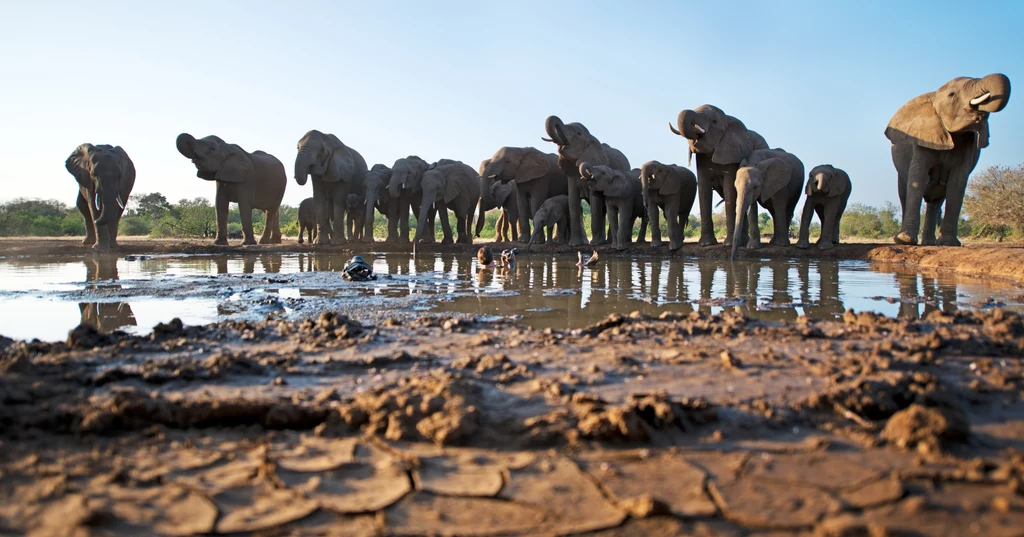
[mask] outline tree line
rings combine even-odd
[[[960,226],[961,236],[1001,240],[1011,238],[1024,239],[1024,163],[1015,167],[993,166],[973,175],[968,185]],[[119,236],[145,236],[157,238],[212,238],[216,231],[216,214],[213,205],[205,198],[182,199],[173,204],[161,193],[148,193],[131,196],[119,226]],[[56,200],[18,198],[0,204],[0,236],[40,236],[53,237],[85,235],[84,220],[76,207]],[[841,236],[885,240],[899,232],[901,209],[893,203],[888,202],[880,208],[858,203],[847,207],[840,226]],[[299,230],[297,207],[282,205],[280,211],[281,232],[285,236],[296,237]],[[233,205],[229,213],[228,230],[229,238],[241,238],[241,221],[237,206]],[[481,238],[494,238],[497,210],[488,212]],[[692,214],[685,230],[688,237],[699,236],[699,219]],[[375,237],[386,237],[386,220],[379,213],[376,218]],[[259,211],[253,211],[254,233],[261,234],[264,224],[264,214]],[[724,214],[715,214],[716,234],[724,235],[725,221]],[[759,225],[763,233],[771,233],[767,212],[762,212]],[[820,228],[815,221],[810,234],[815,237]],[[663,235],[668,235],[667,224],[662,218]],[[791,235],[796,236],[797,222],[791,226]]]

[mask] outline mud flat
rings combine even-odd
[[[363,325],[332,312],[304,321],[229,322],[199,327],[163,324],[145,338],[78,327],[62,344],[4,340],[0,350],[0,532],[39,535],[196,535],[223,533],[258,535],[700,535],[708,536],[1021,535],[1024,530],[1024,325],[1020,316],[998,310],[981,313],[931,313],[923,320],[900,321],[862,312],[827,321],[759,322],[736,313],[611,316],[583,329],[563,331],[432,317]]]

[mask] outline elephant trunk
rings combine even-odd
[[[684,110],[679,113],[677,120],[677,126],[678,130],[686,139],[694,140],[698,138],[703,134],[702,129],[696,122],[700,115],[696,112],[692,110]]]
[[[738,251],[738,247],[740,242],[740,235],[743,231],[750,205],[753,201],[751,194],[747,186],[743,184],[738,184],[737,189],[734,235],[731,249],[730,260],[734,260]],[[749,222],[748,225],[757,225],[757,222]]]
[[[993,113],[1001,111],[1007,105],[1010,94],[1010,81],[1005,75],[998,73],[991,74],[975,81],[972,93],[975,100],[971,103],[976,105],[979,110],[986,112]]]
[[[558,145],[565,145],[566,140],[563,132],[564,124],[560,118],[556,116],[549,116],[545,122],[545,130],[551,140]]]
[[[434,194],[424,191],[422,195],[422,200],[418,218],[416,233],[413,242],[418,243],[422,238],[424,233],[434,233],[434,229],[429,230],[425,229],[427,225],[429,213],[433,212]]]
[[[98,226],[102,226],[107,224],[116,215],[120,214],[119,208],[123,208],[123,203],[120,199],[117,193],[117,179],[102,179],[98,182],[95,197],[98,202],[99,215],[94,222]]]
[[[188,133],[180,133],[176,139],[176,146],[180,154],[186,157],[193,160],[196,158],[196,154],[193,149],[196,139]]]
[[[478,215],[476,223],[474,236],[479,237],[482,230],[485,224],[485,220],[486,212],[488,209],[486,205],[483,197],[480,198],[478,205]]]
[[[365,196],[365,213],[364,232],[363,236],[365,242],[374,242],[373,236],[375,216],[375,207],[378,195],[377,189],[368,189]]]
[[[825,192],[825,173],[818,173],[815,179],[816,183],[816,192]]]
[[[308,145],[307,145],[300,148],[296,157],[295,164],[294,177],[298,185],[302,186],[306,184],[313,161],[312,151]]]

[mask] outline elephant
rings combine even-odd
[[[604,198],[607,209],[613,247],[618,250],[626,249],[632,241],[632,232],[635,219],[641,217],[640,237],[645,237],[648,219],[644,207],[642,184],[640,180],[640,170],[621,171],[606,165],[594,165],[588,162],[580,163],[579,175],[592,192]],[[573,225],[570,221],[570,232]]]
[[[549,137],[541,140],[553,142],[558,146],[559,166],[569,177],[567,192],[569,197],[570,225],[570,245],[577,246],[587,243],[582,223],[582,210],[581,199],[587,198],[591,209],[591,227],[592,237],[591,244],[600,245],[608,242],[605,233],[605,199],[600,195],[594,195],[579,174],[579,166],[585,162],[594,166],[603,165],[622,172],[629,172],[631,168],[628,160],[622,152],[600,141],[590,133],[586,127],[579,123],[564,123],[558,116],[549,116],[545,122],[545,131]]]
[[[476,222],[475,237],[479,237],[485,223],[486,212],[497,207],[500,211],[495,226],[495,238],[496,242],[518,241],[520,234],[520,223],[516,192],[518,187],[513,183],[492,182],[489,187],[485,187],[488,181],[481,174],[481,196],[479,202],[479,214]],[[489,160],[485,160],[481,165],[480,172],[482,174]]]
[[[300,204],[298,214],[299,229],[298,244],[303,244],[303,232],[308,233],[308,242],[312,245],[316,237],[316,216],[314,199],[311,197],[303,200]]]
[[[851,180],[846,172],[831,165],[826,164],[817,166],[810,171],[805,189],[807,198],[804,205],[800,226],[798,248],[804,249],[809,248],[809,227],[815,211],[821,223],[821,233],[817,244],[820,249],[827,250],[840,243],[840,222],[851,193]]]
[[[517,207],[518,223],[520,229],[519,240],[525,242],[530,235],[530,220],[545,200],[557,195],[568,194],[568,176],[558,165],[559,158],[556,154],[545,153],[533,147],[502,147],[490,158],[480,171],[482,196],[486,195],[491,184],[497,181],[515,184],[515,203]]]
[[[697,167],[698,195],[701,225],[700,246],[709,246],[717,244],[712,217],[712,190],[724,198],[727,234],[725,245],[731,245],[736,231],[735,211],[737,196],[735,189],[736,175],[740,162],[748,157],[755,150],[768,149],[768,145],[758,133],[748,129],[740,120],[726,114],[719,108],[706,104],[692,110],[682,110],[677,117],[677,126],[669,125],[672,132],[688,140],[688,165],[693,154],[697,154]],[[739,240],[745,243],[744,229],[739,231]]]
[[[364,219],[362,235],[363,242],[373,242],[373,234],[375,217],[374,209],[382,213],[387,219],[387,233],[386,242],[398,242],[399,208],[399,198],[391,196],[387,187],[392,175],[392,169],[384,164],[375,164],[366,174],[364,185]],[[406,226],[408,226],[408,215],[406,214]]]
[[[425,234],[433,237],[434,227],[428,225],[428,217],[436,209],[439,214],[443,232],[442,244],[452,244],[452,235],[447,213],[449,208],[456,214],[458,243],[472,244],[471,227],[473,216],[473,210],[478,204],[480,193],[479,175],[471,167],[459,161],[443,159],[431,165],[424,173],[421,182],[422,195],[417,228],[414,242],[418,242]]]
[[[922,200],[927,203],[922,243],[928,245],[960,246],[957,235],[960,213],[968,179],[979,158],[981,150],[989,145],[989,115],[1004,109],[1010,97],[1010,81],[1005,75],[997,73],[980,78],[961,77],[951,80],[935,91],[915,97],[898,110],[889,122],[885,134],[892,144],[891,151],[898,178],[898,191],[903,213],[901,230],[894,238],[895,244],[917,245]],[[935,232],[943,202],[946,206],[937,240]]]
[[[86,237],[81,244],[92,247],[98,251],[108,251],[117,247],[117,237],[119,222],[135,182],[136,172],[133,163],[122,147],[116,146],[85,143],[77,147],[65,161],[66,168],[75,178],[79,186],[79,193],[76,204],[85,220]]]
[[[568,242],[569,234],[569,215],[568,211],[569,201],[568,195],[563,194],[549,198],[543,202],[533,216],[533,231],[528,242],[528,247],[538,242],[543,243],[546,228],[548,237],[552,242],[564,243]],[[557,233],[554,231],[557,224]]]
[[[295,181],[301,186],[305,185],[308,177],[312,175],[313,193],[317,214],[318,230],[316,244],[343,244],[346,239],[345,232],[347,207],[346,198],[348,194],[354,192],[361,193],[364,188],[364,181],[368,170],[365,160],[357,151],[343,144],[337,136],[311,129],[298,141],[294,172]],[[331,222],[340,229],[331,230]]]
[[[697,179],[693,172],[684,167],[652,160],[641,166],[642,193],[650,223],[652,247],[660,247],[662,243],[658,212],[659,208],[663,211],[668,222],[670,244],[670,250],[674,251],[682,247],[684,240],[684,232],[697,192]]]
[[[177,150],[197,167],[197,176],[205,180],[216,181],[217,187],[215,201],[217,224],[215,245],[228,245],[227,223],[229,202],[238,203],[244,239],[242,245],[256,244],[252,224],[252,210],[257,209],[265,212],[266,216],[264,231],[259,241],[260,244],[276,244],[282,242],[279,221],[279,209],[287,184],[287,177],[282,163],[272,155],[259,150],[249,153],[236,144],[229,144],[220,138],[213,135],[198,139],[187,133],[182,133],[176,139]]]
[[[773,216],[774,232],[771,244],[783,246],[789,245],[789,227],[803,188],[804,166],[796,156],[780,148],[755,150],[742,162],[736,173],[735,186],[737,197],[735,220],[741,231],[749,221],[749,239],[746,245],[748,249],[756,249],[760,247],[757,204],[762,206]],[[732,243],[731,259],[734,259],[740,242],[735,239]]]
[[[388,187],[388,192],[390,197],[397,200],[397,211],[395,217],[399,225],[400,231],[397,238],[398,243],[409,243],[409,214],[411,209],[417,220],[420,220],[420,208],[422,204],[422,193],[421,182],[429,164],[420,157],[412,155],[404,158],[397,159],[392,167]],[[434,229],[435,217],[435,208],[431,205],[428,210],[427,217],[427,225],[430,229]],[[434,242],[433,234],[422,237],[424,242]]]
[[[365,212],[367,209],[364,196],[358,193],[350,193],[346,198],[346,207],[347,217],[346,232],[351,240],[358,241],[362,241],[365,233],[364,224],[366,220]],[[374,234],[372,226],[369,231],[370,237]]]

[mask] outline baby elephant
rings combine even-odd
[[[641,166],[641,178],[643,190],[643,198],[650,223],[653,248],[663,245],[658,213],[660,208],[668,222],[670,250],[678,250],[683,244],[685,227],[697,193],[697,180],[693,172],[682,166],[664,164],[652,160]]]
[[[645,240],[648,220],[642,192],[643,188],[640,178],[640,170],[622,171],[603,165],[595,165],[585,162],[579,165],[580,179],[587,184],[595,196],[603,196],[607,213],[609,228],[613,247],[618,250],[628,248],[632,241],[634,224],[637,218],[641,219],[640,232],[639,236],[641,241]]]
[[[299,206],[298,216],[299,228],[298,244],[303,244],[303,234],[308,233],[308,243],[313,244],[317,235],[317,223],[314,199],[311,197],[302,201]]]
[[[365,197],[357,193],[349,193],[346,198],[346,231],[351,240],[362,241],[364,234],[364,225],[366,218],[366,214]]]
[[[535,242],[544,243],[544,233],[547,228],[548,239],[552,242],[567,243],[569,238],[569,228],[568,195],[560,195],[549,198],[543,202],[534,215],[533,220],[534,231],[529,240],[528,247]],[[557,223],[557,235],[554,230]]]
[[[831,165],[818,165],[810,171],[805,190],[807,197],[801,218],[799,240],[796,247],[804,249],[809,248],[809,227],[814,212],[818,215],[821,225],[821,233],[817,244],[820,249],[827,250],[840,243],[840,222],[851,192],[851,180],[846,172]]]

